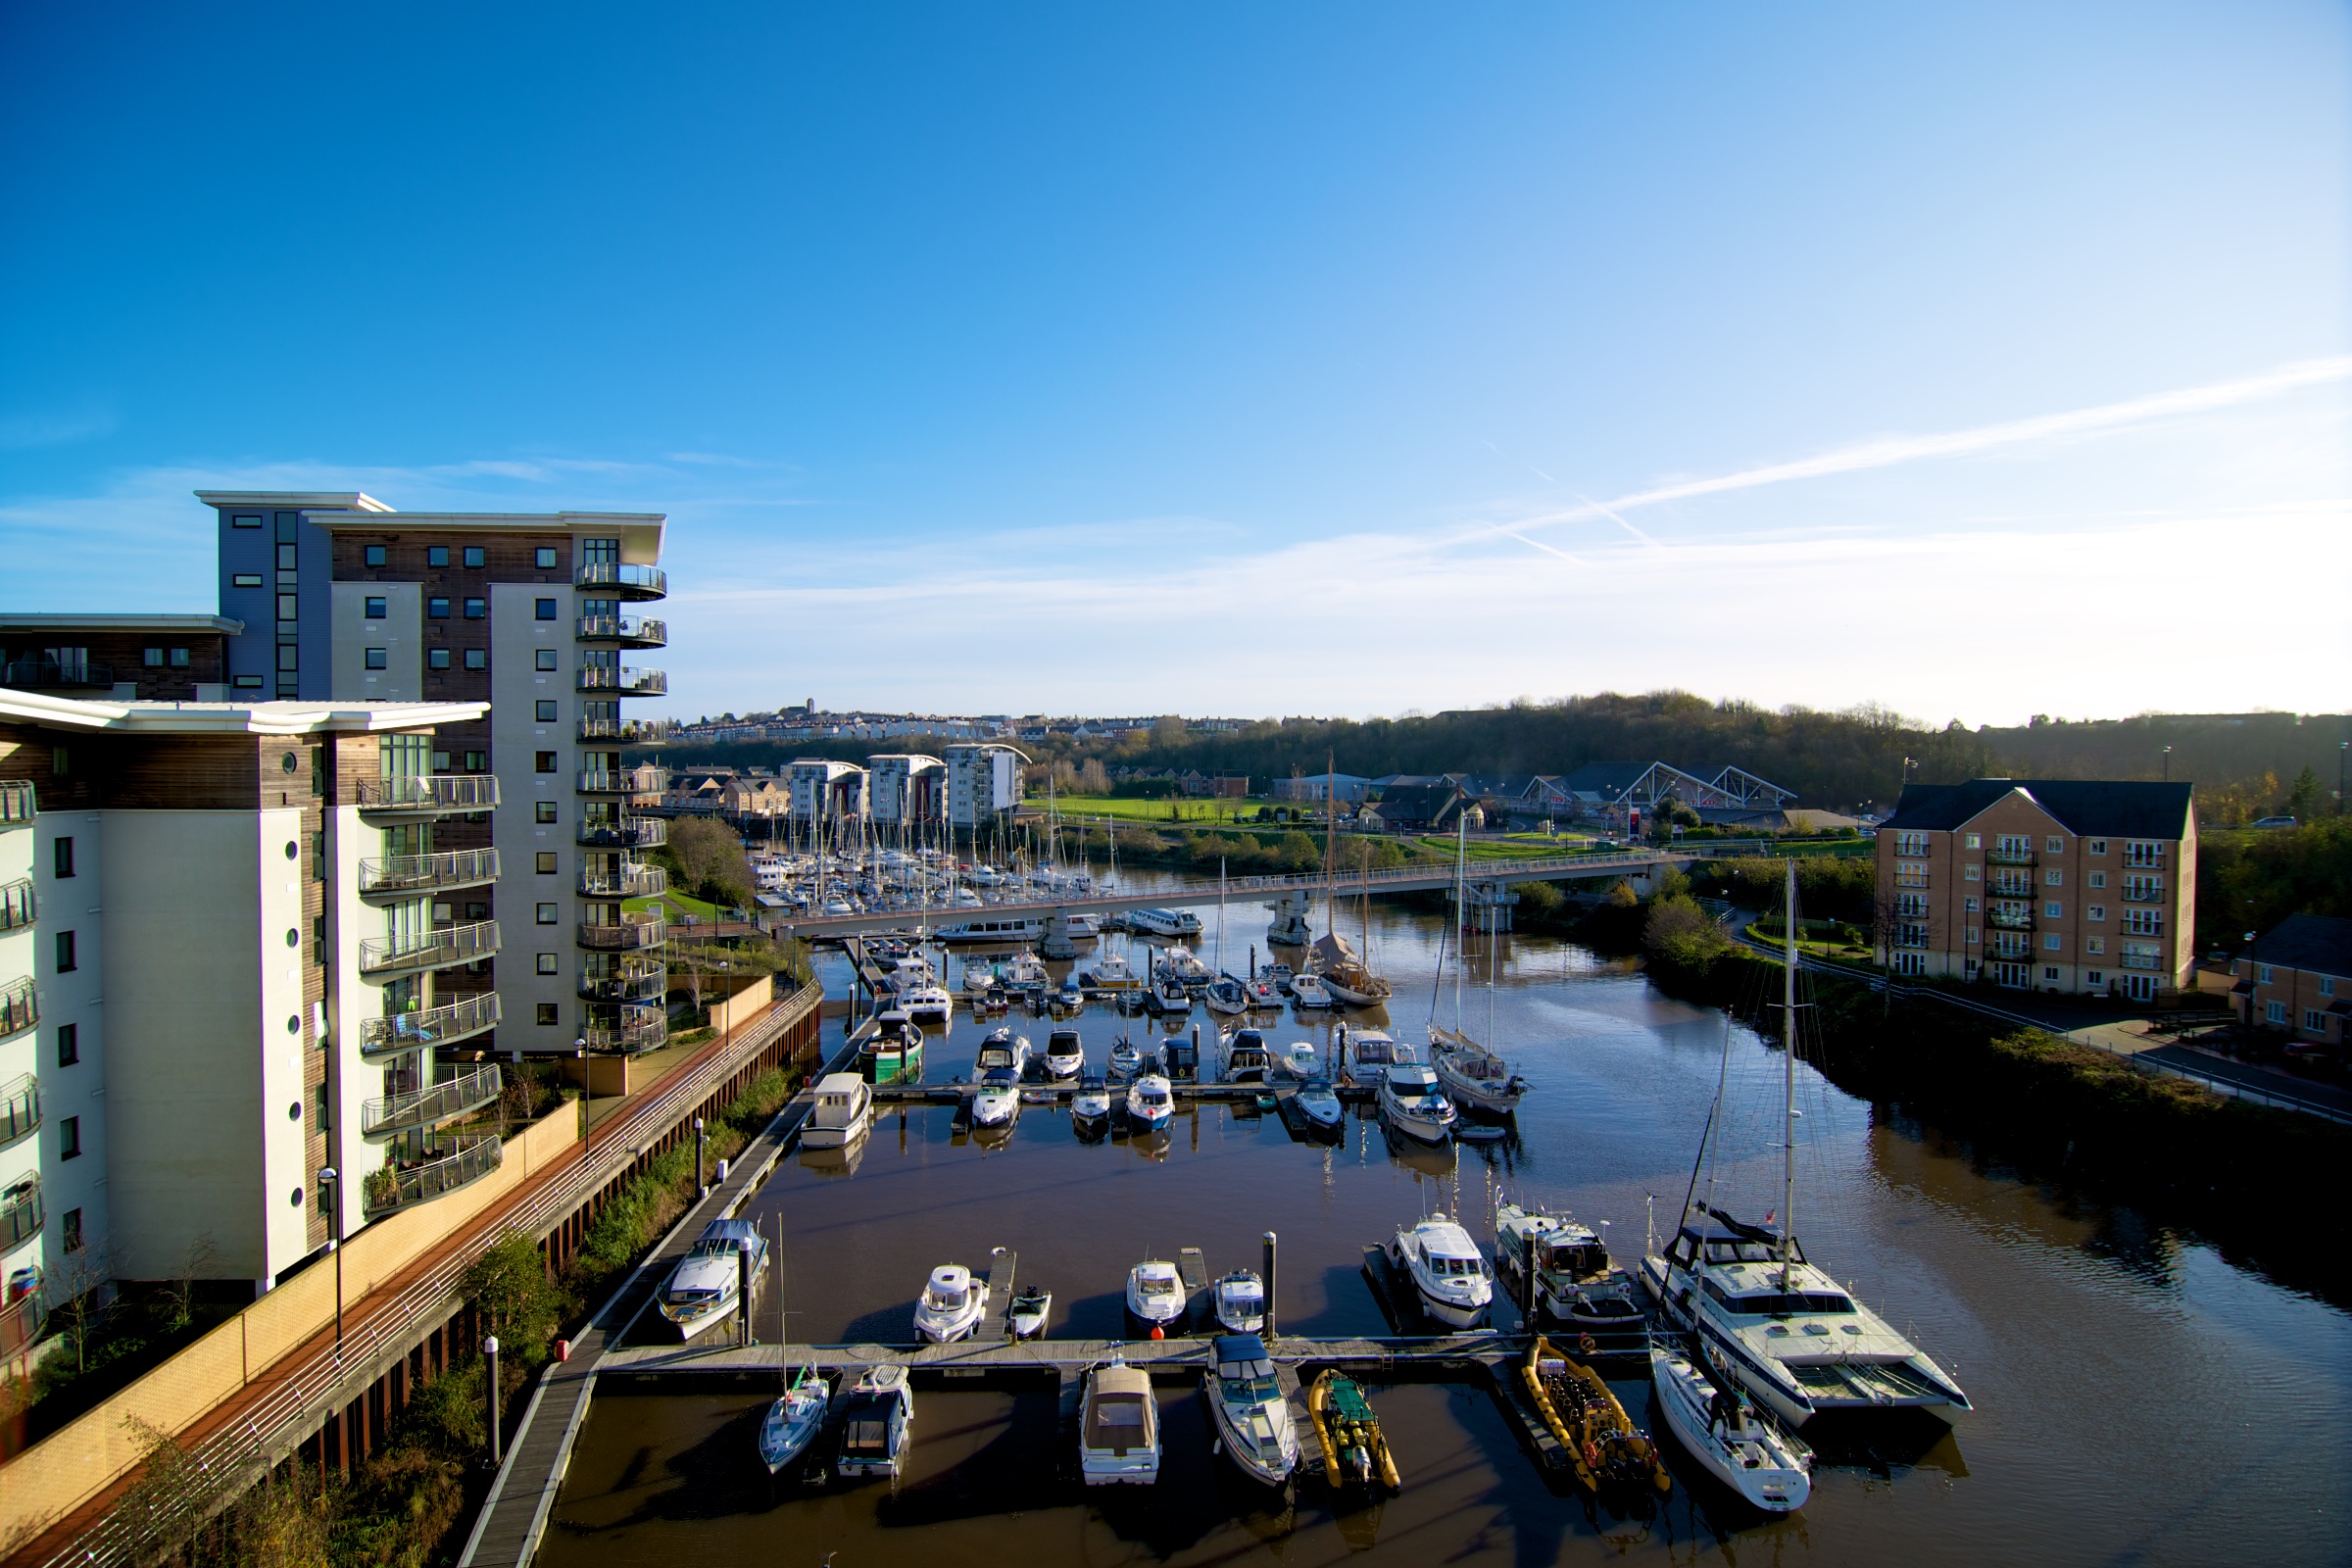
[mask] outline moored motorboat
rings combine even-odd
[[[842,1439],[837,1470],[844,1477],[874,1475],[900,1477],[911,1436],[913,1397],[906,1366],[895,1364],[870,1366],[858,1379],[845,1403]]]
[[[1406,1136],[1425,1143],[1442,1143],[1449,1136],[1458,1115],[1443,1092],[1433,1069],[1420,1063],[1400,1063],[1390,1066],[1380,1080],[1378,1099],[1382,1114],[1391,1126]]]
[[[1526,1303],[1530,1282],[1534,1286],[1533,1305],[1535,1316],[1593,1334],[1625,1334],[1641,1330],[1643,1323],[1631,1277],[1613,1263],[1599,1233],[1572,1218],[1505,1201],[1495,1209],[1497,1271],[1511,1281],[1514,1298]]]
[[[1192,1004],[1190,994],[1181,982],[1173,979],[1162,979],[1154,982],[1149,996],[1151,1010],[1157,1015],[1182,1017],[1190,1014]]]
[[[1081,1077],[1071,1102],[1071,1112],[1075,1121],[1086,1124],[1098,1124],[1107,1120],[1111,1109],[1111,1099],[1106,1080],[1100,1074],[1090,1072]]]
[[[1521,1371],[1542,1418],[1564,1449],[1579,1481],[1592,1491],[1652,1488],[1662,1492],[1670,1489],[1671,1482],[1654,1442],[1634,1424],[1606,1383],[1592,1367],[1564,1355],[1546,1337],[1537,1336]]]
[[[1089,1376],[1081,1406],[1080,1450],[1083,1481],[1089,1486],[1130,1484],[1150,1486],[1157,1481],[1160,1455],[1156,1403],[1148,1374],[1115,1358],[1111,1363],[1095,1368]]]
[[[1399,1046],[1386,1030],[1359,1027],[1344,1022],[1340,1026],[1340,1074],[1348,1082],[1361,1088],[1376,1088],[1390,1067],[1412,1059],[1412,1052]]]
[[[1051,1078],[1058,1080],[1076,1076],[1085,1066],[1084,1051],[1079,1033],[1076,1029],[1058,1028],[1050,1032],[1043,1057],[1045,1070]]]
[[[1007,1126],[1017,1116],[1019,1103],[1017,1077],[1008,1069],[994,1069],[977,1085],[970,1102],[970,1120],[973,1126],[982,1128]]]
[[[1015,1292],[1007,1309],[1006,1320],[1007,1331],[1013,1339],[1023,1341],[1037,1338],[1044,1332],[1050,1318],[1053,1297],[1051,1292],[1033,1286],[1022,1288]]]
[[[912,1022],[927,1028],[946,1028],[952,1020],[955,1001],[948,991],[934,980],[930,980],[904,994],[902,1005]]]
[[[1203,994],[1204,1004],[1212,1011],[1225,1016],[1238,1015],[1247,1012],[1253,1004],[1245,983],[1229,975],[1219,977],[1208,985]]]
[[[682,1340],[691,1340],[738,1309],[746,1261],[753,1289],[757,1290],[769,1262],[768,1244],[750,1220],[718,1219],[710,1221],[675,1267],[660,1293],[659,1310],[677,1330]]]
[[[1264,1083],[1268,1077],[1271,1065],[1271,1057],[1262,1033],[1252,1028],[1243,1028],[1235,1032],[1227,1042],[1224,1081],[1231,1083]]]
[[[1127,1309],[1137,1321],[1151,1328],[1161,1328],[1181,1318],[1186,1310],[1186,1296],[1175,1265],[1161,1260],[1147,1260],[1131,1268],[1127,1284],[1125,1298]]]
[[[876,1016],[874,1033],[860,1048],[858,1072],[869,1083],[885,1085],[919,1081],[922,1075],[925,1037],[903,1010],[889,1009]]]
[[[1308,1394],[1308,1413],[1323,1456],[1325,1480],[1336,1490],[1352,1486],[1394,1492],[1401,1489],[1399,1476],[1377,1416],[1359,1385],[1336,1369],[1328,1369],[1319,1375]]]
[[[1315,1130],[1327,1132],[1336,1131],[1341,1127],[1345,1114],[1344,1107],[1336,1092],[1328,1082],[1319,1078],[1310,1078],[1301,1084],[1293,1099],[1300,1114]]]
[[[989,1288],[975,1279],[966,1266],[951,1263],[933,1269],[914,1307],[913,1324],[919,1338],[930,1343],[949,1343],[969,1336],[987,1311]]]
[[[1223,1450],[1248,1477],[1266,1486],[1282,1486],[1298,1463],[1299,1444],[1296,1424],[1263,1341],[1255,1332],[1220,1336],[1212,1343],[1213,1366],[1202,1387]]]
[[[1464,1227],[1439,1212],[1396,1232],[1387,1248],[1392,1264],[1410,1279],[1423,1313],[1446,1326],[1465,1330],[1483,1325],[1492,1310],[1493,1282],[1485,1257]]]
[[[1089,989],[1113,993],[1122,993],[1137,990],[1144,982],[1136,975],[1124,956],[1112,954],[1099,956],[1094,967],[1085,977],[1085,984]]]
[[[1126,1115],[1131,1124],[1141,1130],[1152,1131],[1166,1127],[1172,1118],[1174,1102],[1171,1086],[1166,1078],[1155,1071],[1144,1071],[1131,1082],[1126,1101]]]
[[[1649,1352],[1653,1385],[1668,1429],[1704,1469],[1753,1506],[1766,1512],[1785,1513],[1801,1508],[1809,1498],[1813,1450],[1753,1404],[1730,1380],[1719,1378],[1682,1350],[1654,1342]]]
[[[1213,1311],[1217,1321],[1233,1334],[1257,1335],[1265,1326],[1266,1304],[1263,1281],[1255,1271],[1243,1268],[1234,1270],[1216,1281],[1213,1288]]]
[[[974,1073],[976,1078],[984,1077],[990,1072],[1002,1069],[1008,1070],[1017,1078],[1025,1065],[1031,1049],[1027,1038],[1016,1035],[1008,1026],[990,1031],[975,1056]]]
[[[1276,1066],[1287,1076],[1301,1081],[1320,1076],[1322,1068],[1321,1054],[1312,1041],[1300,1039],[1285,1046],[1276,1058]]]
[[[803,1367],[782,1396],[773,1401],[763,1418],[758,1439],[760,1457],[771,1477],[804,1454],[822,1426],[830,1402],[831,1383],[812,1365]]]
[[[872,1089],[860,1075],[847,1072],[826,1075],[813,1090],[813,1106],[800,1136],[803,1146],[809,1149],[846,1148],[863,1138],[872,1123]]]
[[[1335,999],[1319,977],[1311,973],[1303,973],[1295,977],[1292,983],[1291,993],[1295,1005],[1303,1010],[1322,1010],[1335,1006]]]

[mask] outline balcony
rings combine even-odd
[[[2006,849],[1996,847],[1986,850],[1985,857],[1988,863],[2002,865],[2032,865],[2036,863],[2035,854],[2029,848],[2021,849],[2014,848]]]
[[[362,1108],[362,1136],[374,1140],[407,1131],[430,1127],[496,1102],[504,1087],[499,1067],[492,1063],[422,1088],[366,1101]]]
[[[378,816],[426,816],[493,809],[499,805],[498,778],[493,774],[456,774],[366,779],[358,781],[356,803],[362,813]]]
[[[0,1360],[10,1360],[21,1354],[37,1340],[46,1322],[45,1291],[37,1286],[0,1308]]]
[[[2126,952],[2120,958],[2119,967],[2128,970],[2155,971],[2161,968],[2161,956],[2156,954],[2144,954]]]
[[[31,925],[37,917],[37,900],[33,883],[28,879],[23,879],[0,888],[0,933]]]
[[[487,992],[434,1007],[363,1020],[360,1047],[363,1059],[389,1058],[454,1043],[496,1027],[502,1019],[499,994]]]
[[[1992,896],[2016,899],[2030,899],[2035,893],[2032,878],[2013,875],[1997,875],[1988,881],[1988,891]]]
[[[11,1250],[39,1235],[45,1218],[37,1177],[31,1178],[0,1199],[0,1251]]]
[[[637,648],[650,648],[666,646],[666,622],[653,618],[615,615],[589,615],[578,620],[578,640],[590,642],[611,642]]]
[[[619,960],[606,972],[582,972],[577,985],[578,995],[585,1001],[630,1004],[659,1004],[663,1000],[667,987],[665,967],[658,962],[628,959]]]
[[[622,796],[638,793],[633,773],[627,770],[589,769],[576,774],[575,792],[584,795],[600,795]]]
[[[33,1027],[38,1023],[39,1013],[35,984],[29,977],[11,982],[0,988],[0,1039]]]
[[[581,821],[577,830],[577,841],[581,846],[595,848],[645,848],[666,844],[666,819],[652,817],[627,819],[617,822]]]
[[[500,875],[498,852],[492,848],[416,856],[397,856],[360,860],[359,890],[364,897],[405,896],[494,882]]]
[[[500,1167],[503,1155],[501,1141],[494,1134],[475,1138],[450,1141],[450,1151],[404,1169],[385,1168],[371,1175],[366,1183],[364,1212],[370,1219],[458,1191]]]
[[[583,867],[579,877],[579,892],[584,897],[629,899],[657,896],[667,891],[666,869],[624,861],[616,871]]]
[[[658,950],[665,938],[665,924],[662,914],[657,912],[642,915],[626,914],[618,924],[583,922],[576,927],[576,946],[591,951],[635,951]]]
[[[623,1009],[623,1016],[615,1022],[589,1024],[582,1033],[587,1049],[602,1053],[637,1053],[660,1048],[666,1040],[666,1020],[662,1008],[653,1006],[631,1006]]]
[[[666,691],[666,675],[662,670],[631,667],[591,665],[578,670],[578,691],[625,697],[664,695]]]
[[[0,1144],[10,1143],[37,1128],[42,1118],[37,1076],[24,1073],[0,1090]]]
[[[365,939],[360,946],[360,968],[363,975],[376,976],[440,968],[492,956],[498,951],[500,939],[497,921],[486,921],[396,938]]]
[[[1995,905],[1987,909],[1985,915],[1986,924],[1997,929],[2020,930],[2033,930],[2034,918],[2030,908],[2005,908]]]
[[[116,672],[112,665],[79,660],[65,660],[33,656],[9,661],[0,665],[0,686],[24,689],[107,689],[116,684]]]
[[[37,815],[34,786],[29,780],[0,780],[0,830],[31,825]]]
[[[2165,889],[2161,885],[2150,887],[2127,885],[2121,896],[2123,903],[2141,905],[2161,905],[2167,902]]]
[[[603,717],[582,717],[578,724],[578,738],[583,742],[606,741],[625,745],[649,742],[656,733],[655,727],[645,721]]]
[[[598,597],[610,597],[627,601],[646,601],[666,597],[666,574],[656,566],[607,562],[584,564],[575,571],[575,587]]]

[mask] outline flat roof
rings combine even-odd
[[[265,735],[410,730],[475,721],[488,714],[490,704],[477,702],[397,703],[273,701],[248,704],[136,701],[80,701],[0,689],[0,718],[120,733],[237,733]]]
[[[361,492],[252,492],[196,490],[197,499],[220,510],[240,508],[299,510],[310,522],[328,529],[496,532],[572,530],[595,527],[618,527],[631,533],[626,544],[633,554],[659,556],[666,514],[564,510],[552,513],[403,513]]]
[[[225,635],[238,635],[245,629],[242,620],[218,615],[198,614],[82,613],[44,614],[24,612],[0,612],[0,631],[44,629],[185,632],[214,632]]]
[[[394,509],[361,492],[261,492],[197,490],[194,494],[206,504],[218,508],[251,507],[293,510],[319,509],[388,513]]]

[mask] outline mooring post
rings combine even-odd
[[[499,1343],[495,1336],[485,1337],[482,1348],[487,1359],[488,1375],[488,1426],[491,1464],[494,1469],[500,1465],[503,1459],[500,1409]]]
[[[1276,1318],[1276,1304],[1277,1234],[1270,1230],[1263,1234],[1263,1264],[1265,1298],[1264,1329],[1266,1338],[1271,1341],[1277,1333]]]
[[[709,1189],[705,1179],[705,1153],[706,1138],[704,1117],[696,1116],[694,1124],[696,1147],[696,1184],[699,1198],[708,1196]]]
[[[1536,1331],[1536,1306],[1538,1292],[1536,1270],[1537,1235],[1531,1226],[1523,1235],[1522,1283],[1522,1307],[1525,1331],[1532,1335]]]
[[[737,1333],[739,1345],[747,1347],[751,1344],[751,1316],[753,1305],[752,1249],[750,1245],[739,1243],[737,1247],[739,1298],[738,1329]]]

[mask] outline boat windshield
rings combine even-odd
[[[1218,1370],[1219,1382],[1225,1397],[1252,1402],[1263,1402],[1280,1396],[1276,1380],[1270,1362],[1222,1364]]]
[[[730,1257],[737,1251],[733,1241],[723,1240],[699,1240],[690,1246],[689,1258],[708,1258]]]
[[[1139,1293],[1146,1297],[1172,1296],[1176,1291],[1176,1282],[1171,1278],[1159,1275],[1142,1275],[1138,1277]]]
[[[845,1448],[852,1453],[866,1455],[886,1455],[888,1451],[891,1409],[891,1401],[867,1395],[850,1409],[845,1422]]]
[[[1483,1260],[1472,1257],[1458,1257],[1429,1254],[1426,1259],[1432,1273],[1440,1277],[1468,1279],[1483,1278],[1486,1272]]]
[[[1850,1299],[1835,1292],[1772,1292],[1733,1296],[1711,1279],[1703,1284],[1708,1298],[1737,1314],[1782,1317],[1797,1315],[1851,1315],[1856,1310]]]
[[[968,1293],[960,1289],[949,1291],[934,1287],[927,1290],[924,1298],[926,1305],[936,1311],[959,1311],[967,1301]]]

